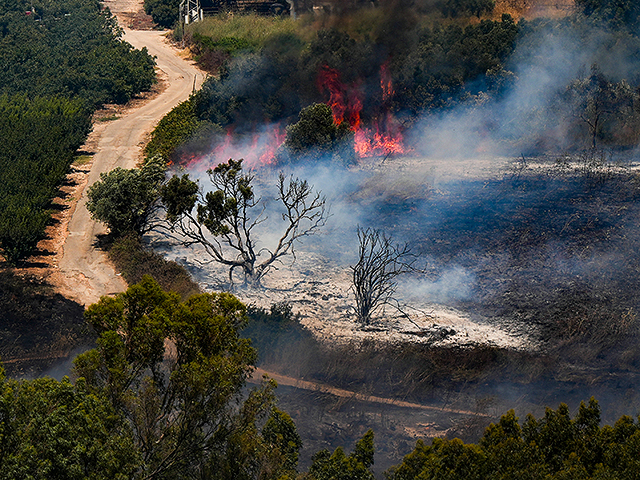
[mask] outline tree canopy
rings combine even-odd
[[[117,168],[109,172],[101,174],[100,180],[89,187],[87,207],[93,218],[105,223],[115,236],[121,236],[131,233],[142,235],[153,227],[152,217],[159,207],[160,190],[165,180],[166,164],[162,157],[155,157],[147,160],[141,168],[129,169]]]
[[[105,396],[130,427],[133,445],[140,456],[135,478],[219,478],[224,479],[277,478],[295,471],[300,440],[289,417],[274,407],[273,382],[267,382],[243,399],[242,389],[253,368],[256,354],[249,341],[239,336],[239,330],[245,321],[246,306],[230,294],[198,294],[181,303],[176,294],[166,293],[148,276],[114,298],[104,297],[86,310],[86,318],[99,335],[96,348],[78,356],[75,361],[75,371],[93,395]]]
[[[627,415],[622,417],[612,426],[600,427],[600,407],[593,397],[587,404],[581,402],[577,416],[571,418],[567,404],[561,404],[556,411],[547,407],[544,417],[537,419],[529,414],[521,426],[513,410],[502,416],[499,422],[488,427],[478,444],[465,444],[458,439],[433,439],[431,446],[419,439],[414,451],[405,457],[402,463],[389,471],[389,480],[398,480],[458,478],[485,480],[522,478],[531,479],[545,478],[554,479],[637,478],[639,463],[636,451],[640,441],[640,425]]]
[[[28,256],[42,237],[50,216],[50,200],[56,195],[58,186],[68,171],[76,150],[83,144],[90,130],[92,111],[104,102],[123,103],[139,92],[149,89],[155,80],[154,59],[144,50],[134,50],[132,46],[121,40],[121,31],[112,15],[98,0],[75,0],[45,1],[7,0],[0,4],[0,160],[0,254],[13,265]]]

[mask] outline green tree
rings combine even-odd
[[[214,189],[204,194],[200,192],[198,186],[186,176],[174,176],[162,190],[162,198],[172,230],[181,232],[183,245],[201,244],[213,260],[229,267],[229,280],[232,285],[234,269],[238,268],[242,271],[245,283],[259,284],[263,276],[269,272],[275,261],[287,255],[294,254],[296,242],[302,237],[310,235],[326,221],[326,199],[305,181],[292,177],[288,179],[281,172],[277,185],[278,192],[277,196],[282,208],[283,232],[272,249],[258,247],[255,241],[255,227],[266,220],[259,208],[260,200],[254,193],[253,175],[242,170],[242,160],[237,161],[231,160],[207,171]]]
[[[343,121],[339,126],[335,124],[331,109],[327,104],[314,104],[301,110],[298,122],[288,127],[284,144],[285,153],[293,160],[311,159],[319,159],[323,157],[333,158],[345,164],[354,161],[354,135],[347,121]]]
[[[102,396],[91,393],[85,382],[80,379],[74,386],[66,377],[60,382],[49,378],[15,381],[6,379],[0,365],[0,476],[7,480],[33,478],[70,480],[93,479],[130,479],[140,463],[138,453],[134,447],[130,428],[124,420]]]
[[[600,408],[597,401],[591,398],[587,405],[582,401],[575,419],[570,418],[568,406],[562,403],[557,410],[547,408],[543,417],[538,420],[529,414],[521,427],[513,410],[504,415],[497,424],[491,424],[478,444],[465,444],[457,439],[451,440],[435,439],[430,446],[419,440],[413,452],[406,456],[401,464],[388,471],[389,480],[438,479],[475,479],[504,480],[518,478],[535,480],[540,479],[638,478],[638,459],[634,449],[638,447],[640,439],[638,424],[628,417],[623,417],[612,427],[600,427]]]
[[[313,457],[311,466],[305,478],[309,480],[372,480],[376,479],[371,469],[374,462],[374,433],[370,429],[356,444],[352,453],[347,456],[342,447],[338,447],[332,455],[326,449],[316,453]]]
[[[75,361],[76,374],[86,379],[89,391],[105,395],[130,425],[134,444],[141,457],[141,464],[135,476],[142,478],[216,478],[231,479],[276,478],[267,472],[293,471],[293,464],[281,461],[294,456],[296,434],[293,425],[284,420],[267,430],[266,436],[260,433],[259,424],[280,415],[273,408],[275,383],[268,381],[242,401],[242,389],[253,368],[256,354],[249,341],[240,337],[238,331],[245,321],[246,307],[231,294],[199,294],[181,303],[176,294],[163,292],[149,276],[114,298],[104,297],[86,310],[86,318],[99,335],[96,348],[77,357]]]
[[[147,160],[140,169],[129,169],[117,168],[107,173],[101,173],[101,180],[89,186],[87,207],[93,218],[106,224],[109,228],[112,234],[119,237],[131,233],[141,235],[152,229],[156,225],[150,220],[160,207],[159,201],[161,188],[165,180],[166,165],[161,157],[155,157]]]
[[[151,16],[154,22],[159,25],[166,28],[172,28],[179,18],[179,10],[180,0],[144,0],[144,12]]]

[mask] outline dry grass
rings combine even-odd
[[[220,15],[205,18],[202,22],[197,22],[189,25],[186,29],[185,36],[197,34],[211,38],[215,42],[228,38],[234,38],[246,40],[252,46],[258,48],[264,45],[265,41],[272,36],[288,34],[303,38],[307,37],[312,33],[305,29],[302,23],[297,22],[292,18],[261,16],[253,14],[249,15],[220,14]]]

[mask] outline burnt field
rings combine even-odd
[[[603,422],[612,422],[624,414],[634,414],[640,407],[637,385],[639,362],[637,309],[640,304],[639,217],[640,178],[633,158],[613,161],[609,155],[594,153],[569,157],[492,158],[458,161],[407,157],[363,162],[355,167],[308,167],[295,172],[326,193],[333,213],[324,229],[298,246],[295,262],[285,261],[265,277],[262,288],[233,287],[233,292],[252,307],[252,319],[246,331],[259,352],[259,365],[268,371],[369,395],[469,411],[473,415],[455,415],[394,408],[286,387],[278,390],[282,405],[291,413],[306,442],[303,457],[324,447],[349,446],[367,425],[376,428],[379,469],[397,462],[410,451],[416,438],[447,435],[474,442],[487,424],[512,407],[522,419],[526,413],[543,414],[544,407],[566,402],[573,409],[594,395],[603,407]],[[349,266],[354,264],[357,226],[378,228],[392,235],[396,242],[407,242],[418,259],[419,270],[400,279],[396,297],[403,311],[388,306],[378,312],[370,326],[356,323]],[[200,249],[179,247],[165,238],[156,237],[153,244],[166,256],[184,263],[207,290],[228,289],[226,269],[209,262]],[[269,184],[275,172],[256,169],[263,200],[269,201]],[[278,215],[271,215],[257,239],[267,243]]]

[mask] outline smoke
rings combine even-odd
[[[572,81],[586,76],[592,65],[597,65],[606,77],[615,82],[626,79],[633,83],[637,81],[640,64],[640,58],[637,54],[640,45],[636,39],[622,32],[610,30],[579,17],[562,21],[538,20],[530,23],[520,22],[520,33],[515,49],[499,75],[504,83],[501,94],[495,97],[479,91],[458,107],[440,114],[427,116],[419,121],[411,133],[411,141],[421,155],[453,159],[463,159],[485,154],[497,156],[559,152],[576,145],[576,140],[568,135],[571,124],[580,121],[572,106],[562,96]],[[583,140],[577,147],[586,148],[589,140]],[[467,90],[473,93],[474,85],[468,85]]]
[[[471,300],[475,281],[475,275],[469,270],[458,265],[446,266],[443,271],[439,272],[439,277],[434,280],[425,279],[409,280],[403,280],[399,285],[399,289],[407,300],[415,300],[422,301],[426,299],[431,302],[445,304],[463,300]]]

